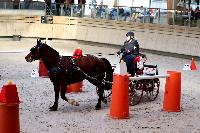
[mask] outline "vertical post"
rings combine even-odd
[[[119,7],[117,7],[117,20],[119,20]]]
[[[189,0],[188,3],[188,7],[190,10],[191,0]]]
[[[18,11],[20,8],[20,0],[18,3]]]
[[[176,8],[177,0],[168,0],[167,3],[167,9],[171,11],[168,11],[168,19],[172,18],[173,20],[173,24],[175,23],[174,20],[175,15],[174,17],[175,13],[172,12],[176,10],[173,10]]]
[[[105,6],[106,19],[109,19],[108,8],[108,6]]]
[[[132,8],[133,6],[134,0],[132,0]]]
[[[47,7],[46,9],[46,3],[44,3],[45,9],[44,8],[45,12],[45,17],[47,14],[47,9],[46,11]]]
[[[174,0],[168,0],[167,3],[167,8],[168,10],[172,10],[172,1]]]
[[[6,10],[6,2],[4,2],[4,7]]]
[[[158,23],[160,23],[160,7],[158,10]]]
[[[71,17],[73,17],[73,10],[74,4],[71,4]]]
[[[130,9],[130,21],[133,21],[131,20],[132,18],[132,13],[133,15],[132,8],[131,6]]]
[[[149,8],[151,8],[151,0],[149,0]]]
[[[118,5],[117,0],[114,0],[114,6],[117,6]]]
[[[64,4],[62,2],[60,5],[60,16],[64,16],[63,13]]]
[[[84,13],[85,9],[84,6],[85,8],[85,4],[82,4],[81,7],[82,8],[81,13],[81,17],[84,17]]]
[[[146,8],[142,7],[143,9],[143,23],[145,23],[145,18],[146,12]]]

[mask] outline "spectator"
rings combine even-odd
[[[64,8],[65,16],[71,16],[71,4],[70,0],[65,0],[64,3]]]
[[[138,10],[140,18],[141,17],[142,17],[146,15],[146,10],[142,5]]]
[[[24,0],[25,4],[25,9],[29,9],[30,7],[30,3],[31,5],[32,0]]]
[[[13,4],[13,9],[19,9],[19,4],[20,0],[12,0]]]
[[[56,15],[60,16],[61,6],[60,8],[61,0],[55,0],[56,6],[56,12],[57,14]]]
[[[105,7],[103,6],[100,7],[101,11],[100,9],[101,14],[101,18],[106,18],[105,9]]]
[[[200,11],[199,7],[197,7],[194,12],[194,16],[195,20],[196,20],[200,19]]]
[[[97,11],[95,7],[96,6],[92,6],[91,11],[91,18],[96,18],[97,12]]]
[[[195,18],[195,13],[193,9],[192,8],[191,6],[188,12],[188,14],[191,20],[194,20]]]
[[[113,20],[117,19],[117,9],[113,9],[112,12],[112,18]]]
[[[178,0],[180,1],[177,3],[177,10],[180,11],[181,11],[181,14],[184,9],[184,2],[182,0]]]

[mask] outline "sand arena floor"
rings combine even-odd
[[[157,64],[159,69],[159,74],[166,74],[166,70],[176,70],[182,72],[182,83],[181,106],[181,112],[175,113],[169,113],[161,111],[162,107],[165,82],[165,79],[160,79],[161,83],[159,96],[154,102],[142,102],[138,105],[130,107],[130,119],[120,120],[116,120],[109,118],[109,103],[106,105],[102,103],[102,110],[95,110],[94,108],[97,102],[97,96],[95,88],[96,87],[84,80],[83,92],[76,94],[71,93],[65,95],[69,98],[75,99],[79,102],[80,106],[77,107],[70,105],[61,99],[59,99],[59,104],[58,111],[51,112],[47,109],[53,104],[54,98],[53,86],[48,78],[31,78],[31,70],[38,67],[38,61],[27,63],[24,58],[27,54],[29,49],[36,44],[36,39],[23,39],[20,41],[13,41],[9,39],[0,39],[0,74],[1,76],[0,85],[6,84],[10,78],[17,85],[19,96],[21,101],[20,108],[20,131],[23,133],[81,133],[100,133],[105,132],[107,133],[112,132],[119,133],[123,132],[128,133],[136,132],[147,133],[159,132],[166,133],[186,133],[190,132],[195,133],[199,133],[200,131],[200,71],[182,71],[183,65],[190,62],[190,60],[164,56],[151,54],[147,53],[148,61],[149,64]],[[54,40],[52,46],[63,55],[68,55],[72,54],[75,48],[80,47],[82,48],[84,53],[97,55],[99,52],[103,53],[103,57],[108,58],[112,64],[116,64],[119,59],[114,55],[107,55],[116,51],[119,49],[106,47],[99,47],[94,44],[89,46],[84,43],[71,41],[58,40]],[[4,53],[7,51],[22,51],[19,53]],[[200,70],[200,62],[196,62],[196,63]]]

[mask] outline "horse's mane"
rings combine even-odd
[[[49,46],[45,43],[41,43],[42,45],[41,44],[41,49],[44,50],[47,48],[51,54],[54,54],[54,56],[59,56],[59,52],[56,51],[56,50]]]

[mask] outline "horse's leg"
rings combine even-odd
[[[66,93],[67,86],[65,82],[64,81],[61,85],[61,98],[71,104],[76,106],[80,106],[78,105],[80,104],[73,99],[67,99],[65,95]]]
[[[54,84],[55,100],[54,105],[48,109],[50,109],[50,111],[56,111],[58,107],[58,101],[59,97],[60,85],[58,84]]]
[[[104,91],[104,87],[102,83],[100,82],[101,78],[98,79],[100,80],[92,79],[87,79],[87,80],[98,88],[98,90],[99,96],[98,101],[95,107],[96,110],[99,110],[101,107],[101,102],[104,98],[103,97]]]
[[[97,110],[101,109],[101,101],[103,101],[104,97],[103,99],[104,89],[102,85],[99,85],[98,87],[97,85],[99,94],[98,102],[95,107],[96,111]]]

